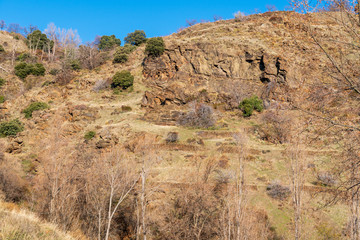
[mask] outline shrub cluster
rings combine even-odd
[[[114,55],[113,63],[125,63],[128,59],[128,55],[136,49],[136,46],[128,44],[126,44],[122,47],[123,46],[118,47],[115,54]]]
[[[50,47],[50,49],[52,49],[54,44],[54,42],[48,39],[45,33],[44,35],[40,30],[36,30],[31,33],[27,35],[27,40],[26,42],[28,46],[34,49],[47,50],[45,51],[49,50],[46,48]]]
[[[336,181],[333,175],[327,172],[322,172],[317,175],[317,183],[324,186],[334,186],[336,183]]]
[[[99,49],[105,51],[110,50],[117,46],[120,46],[122,41],[114,36],[116,35],[106,36],[105,35],[101,37],[100,42],[98,46]]]
[[[178,133],[179,132],[169,132],[167,135],[166,139],[164,140],[168,143],[172,143],[177,142],[179,138]]]
[[[5,86],[6,81],[2,78],[0,78],[0,89],[4,84]]]
[[[119,88],[126,89],[133,85],[134,77],[129,71],[124,70],[120,72],[117,72],[113,77],[111,87],[114,88]]]
[[[0,103],[4,103],[5,101],[5,97],[2,95],[0,95]]]
[[[35,111],[46,109],[50,108],[49,107],[49,105],[43,102],[34,102],[30,104],[27,108],[22,111],[22,113],[24,113],[26,118],[30,118],[32,117],[32,113]]]
[[[14,120],[0,123],[0,137],[14,136],[18,133],[24,130],[23,124],[17,119]]]
[[[293,119],[288,113],[271,110],[269,110],[261,116],[261,124],[259,127],[258,131],[262,140],[265,140],[274,143],[278,143],[282,144],[288,142],[291,136],[291,127],[293,124]]]
[[[244,117],[248,117],[252,115],[254,110],[261,112],[263,109],[263,103],[261,99],[260,99],[256,96],[252,96],[251,98],[247,98],[242,101],[239,105],[239,108],[243,111],[243,115]]]
[[[273,198],[276,199],[283,200],[287,198],[290,194],[291,192],[289,188],[285,186],[283,186],[279,183],[278,182],[274,182],[268,185],[266,190],[268,195]]]
[[[15,59],[18,61],[24,61],[32,57],[30,55],[29,53],[22,53]]]
[[[96,133],[97,132],[92,131],[88,131],[85,135],[85,137],[84,135],[85,140],[90,140],[95,137]]]
[[[44,66],[40,63],[33,64],[29,64],[24,62],[21,62],[15,66],[15,75],[22,79],[24,79],[29,75],[31,74],[37,76],[44,76],[45,74],[45,70]]]
[[[0,44],[0,53],[2,52],[6,52],[5,51],[4,47]]]
[[[124,39],[125,42],[132,45],[138,46],[145,42],[146,42],[146,35],[144,31],[142,30],[136,30],[132,33],[129,33]]]
[[[191,105],[191,109],[186,113],[181,114],[178,119],[178,124],[183,126],[196,127],[208,128],[214,126],[216,121],[215,122],[214,111],[212,107],[204,104],[192,103]]]
[[[81,69],[80,62],[79,60],[75,59],[71,60],[68,62],[68,63],[71,69],[75,71],[77,71]]]
[[[148,56],[157,57],[161,56],[165,50],[165,44],[162,37],[156,37],[148,40],[146,45],[145,52]]]

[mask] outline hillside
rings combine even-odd
[[[108,59],[100,66],[90,70],[84,68],[73,72],[73,79],[65,85],[59,84],[49,70],[61,68],[61,57],[56,61],[42,61],[46,70],[45,76],[27,76],[25,81],[14,75],[11,55],[14,48],[17,56],[30,51],[22,39],[16,40],[10,33],[0,32],[0,44],[4,45],[5,53],[0,54],[0,77],[7,81],[0,90],[6,101],[0,104],[0,122],[18,119],[24,124],[24,129],[15,136],[0,138],[1,151],[4,155],[0,160],[0,186],[5,200],[20,203],[46,219],[57,223],[70,231],[81,231],[91,239],[97,237],[97,227],[105,230],[106,204],[101,205],[109,194],[107,186],[111,175],[120,172],[122,181],[134,179],[134,186],[114,216],[110,239],[133,239],[139,229],[139,222],[147,220],[148,239],[197,239],[224,239],[223,233],[232,218],[231,214],[241,208],[241,220],[244,225],[243,234],[251,239],[293,239],[294,209],[292,194],[292,170],[291,145],[298,146],[301,151],[301,165],[303,181],[302,210],[303,239],[342,239],[348,236],[350,209],[345,200],[322,208],[332,188],[319,180],[319,176],[328,175],[337,160],[343,156],[342,141],[337,139],[343,132],[333,135],[338,129],[330,128],[321,118],[336,116],[332,121],[346,124],[359,123],[359,97],[343,91],[331,74],[331,62],[312,39],[333,38],[339,40],[325,47],[334,54],[341,50],[356,60],[359,56],[341,43],[351,40],[343,26],[335,21],[336,14],[321,13],[304,15],[293,12],[275,12],[248,16],[247,18],[196,24],[164,38],[166,49],[160,57],[149,57],[144,53],[145,43],[130,53],[127,63],[112,64],[113,51],[108,52]],[[203,103],[214,111],[215,125],[210,127],[181,126],[178,119],[189,111],[202,107]],[[127,69],[134,77],[133,89],[116,92],[107,84],[116,72]],[[262,100],[264,110],[245,118],[238,106],[245,99],[255,95]],[[30,119],[21,112],[32,102],[46,102],[49,107],[40,111],[34,111]],[[14,212],[4,211],[6,227],[29,219],[25,216],[6,217]],[[278,184],[286,188],[280,197],[270,197],[269,190]],[[334,99],[321,98],[324,85],[338,96]],[[241,187],[243,204],[236,207],[232,202]],[[139,204],[142,200],[146,199],[146,216],[141,219],[140,214],[145,208]],[[178,140],[166,141],[170,132],[178,134]],[[95,131],[94,138],[83,139],[89,131]],[[37,239],[68,239],[61,235]],[[107,86],[99,90],[94,87],[102,81]],[[34,56],[39,62],[43,57],[39,50]],[[110,162],[98,162],[108,158],[109,154],[115,154]],[[142,187],[140,179],[145,176],[146,189]],[[36,239],[27,235],[18,239]]]

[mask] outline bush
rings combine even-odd
[[[113,61],[113,63],[125,63],[128,59],[128,55],[124,53],[120,53],[122,54],[115,54]]]
[[[126,89],[133,85],[134,78],[129,71],[123,70],[124,71],[118,72],[114,75],[112,81],[113,79],[112,85],[111,83],[112,88],[117,88],[119,87],[123,89]]]
[[[2,78],[0,78],[0,89],[4,84],[5,86],[6,81]]]
[[[121,44],[121,40],[115,37],[115,35],[110,35],[112,36],[102,36],[100,40],[100,42],[98,48],[101,50],[106,50],[104,51],[110,50],[117,46],[120,46]]]
[[[132,108],[130,106],[122,105],[121,108],[122,112],[127,112],[132,111]]]
[[[95,137],[96,133],[97,132],[92,131],[88,131],[85,135],[85,137],[84,135],[85,140],[90,140]]]
[[[48,72],[52,75],[55,76],[59,73],[59,69],[52,69]]]
[[[31,74],[37,76],[43,76],[45,75],[45,71],[46,71],[44,66],[42,65],[44,64],[39,63],[35,63],[37,64],[33,65]]]
[[[278,182],[274,182],[268,185],[266,190],[268,195],[273,198],[276,199],[283,200],[287,198],[290,194],[291,192],[289,188],[285,186],[283,186],[279,183]]]
[[[128,44],[124,44],[126,45],[122,47],[123,46],[118,47],[115,54],[114,55],[113,63],[123,63],[127,61],[128,59],[128,55],[136,49],[136,46]]]
[[[37,76],[44,76],[45,74],[45,70],[44,66],[40,63],[34,64],[36,65],[30,64],[28,64],[24,62],[21,62],[15,66],[15,75],[22,79],[24,79],[29,75],[31,74]]]
[[[81,69],[80,63],[79,60],[74,59],[74,60],[69,61],[69,63],[68,63],[71,69],[75,71],[77,71]]]
[[[282,144],[288,142],[291,136],[291,127],[293,124],[293,118],[286,112],[281,112],[277,111],[269,110],[260,117],[261,124],[259,127],[258,131],[262,140],[265,140],[274,143],[278,143]]]
[[[4,47],[0,44],[0,53],[2,52],[6,52],[5,51]]]
[[[18,120],[18,119],[7,122],[4,122],[0,124],[0,137],[14,136],[18,133],[24,130],[23,124]]]
[[[32,117],[32,113],[35,111],[46,109],[50,108],[49,107],[49,105],[43,102],[34,102],[30,104],[27,108],[22,111],[22,113],[24,113],[26,118],[30,118]]]
[[[157,38],[152,38],[147,41],[147,46],[146,44],[145,52],[148,56],[157,57],[161,56],[165,50],[165,45],[163,39],[160,37],[155,37]]]
[[[30,55],[29,53],[23,53],[19,55],[16,59],[18,61],[24,61],[32,57]]]
[[[33,49],[36,47],[36,49],[38,49],[48,51],[47,47],[48,48],[49,46],[51,50],[53,48],[54,42],[48,39],[45,33],[44,35],[40,30],[36,30],[31,33],[27,35],[27,42],[26,40],[27,45]]]
[[[324,186],[334,186],[336,183],[336,181],[333,175],[327,172],[322,172],[324,173],[319,173],[317,176],[317,183]]]
[[[243,115],[244,117],[248,117],[251,116],[254,110],[261,112],[263,109],[263,103],[261,99],[260,99],[256,96],[252,96],[251,98],[247,98],[242,101],[239,105],[239,108],[243,111]]]
[[[124,39],[125,42],[132,45],[138,46],[145,42],[146,42],[146,35],[144,31],[142,30],[136,30],[132,33],[129,33]]]
[[[204,104],[192,103],[191,106],[191,110],[186,113],[181,114],[178,119],[178,124],[183,126],[198,127],[208,128],[214,126],[215,124],[214,112],[213,108],[209,106]]]
[[[0,96],[0,103],[4,103],[5,101],[5,97],[1,95]]]
[[[178,136],[178,132],[169,132],[167,135],[166,139],[164,140],[168,143],[172,143],[177,142],[179,138]]]

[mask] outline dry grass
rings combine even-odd
[[[69,240],[76,239],[69,235],[59,230],[55,225],[41,221],[40,219],[33,214],[28,212],[29,211],[21,210],[11,209],[11,205],[0,202],[0,239],[23,240]]]

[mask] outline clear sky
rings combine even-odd
[[[233,18],[233,13],[240,11],[248,14],[253,13],[256,8],[263,12],[266,11],[266,5],[274,5],[279,10],[283,10],[288,4],[288,0],[274,0],[270,1],[260,0],[255,1],[227,0],[183,0],[179,1],[169,0],[150,1],[140,0],[136,1],[110,0],[21,0],[0,0],[0,19],[4,20],[7,24],[12,23],[18,23],[22,26],[27,26],[30,24],[38,26],[40,30],[44,30],[49,22],[54,22],[56,26],[63,28],[70,28],[77,29],[83,42],[89,41],[93,40],[96,35],[109,35],[114,34],[122,40],[128,33],[138,29],[145,31],[148,37],[163,36],[176,32],[179,28],[186,25],[186,20],[213,20],[214,15],[220,16],[224,19],[228,19]]]

